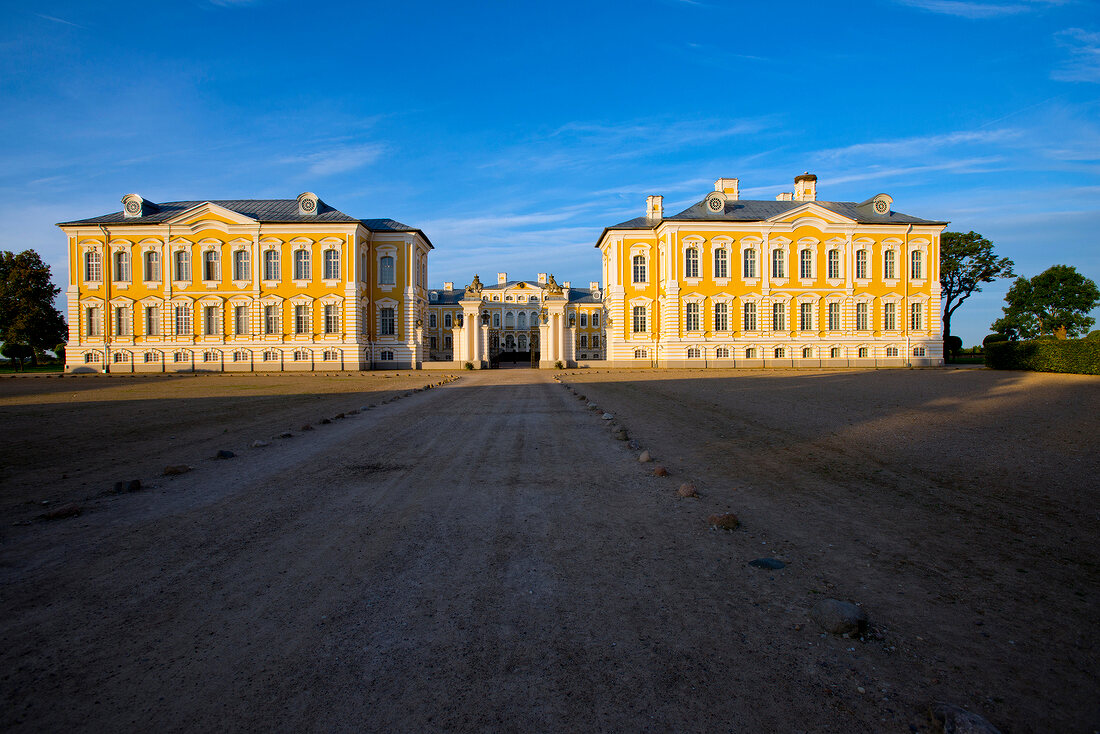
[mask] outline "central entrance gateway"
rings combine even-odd
[[[537,328],[519,333],[503,333],[501,329],[490,328],[488,334],[490,368],[505,368],[538,367],[539,355],[539,332]]]

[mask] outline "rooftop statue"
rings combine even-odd
[[[474,294],[480,294],[483,288],[483,286],[479,278],[478,274],[475,274],[473,281],[466,287],[465,292],[467,295]]]
[[[546,287],[547,294],[552,295],[563,295],[563,288],[558,284],[553,274],[550,273]]]

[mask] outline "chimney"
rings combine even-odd
[[[599,289],[599,282],[595,281],[591,281],[589,284],[589,288],[591,292],[596,293]]]
[[[739,199],[739,179],[735,178],[721,178],[715,181],[715,191],[725,194],[729,200],[735,200]]]
[[[776,201],[793,201],[793,194],[790,192],[784,192],[776,195]]]
[[[455,290],[454,289],[454,283],[452,282],[444,282],[444,290],[449,291]]]
[[[540,285],[545,285],[547,281],[547,273],[537,273],[537,280]]]
[[[794,181],[795,185],[794,200],[801,201],[816,201],[816,183],[817,179],[816,175],[805,172],[795,177]]]
[[[569,281],[563,281],[562,286],[563,290],[568,291],[571,287],[571,282]]]
[[[504,285],[507,281],[507,273],[503,272],[498,272],[497,277],[498,281],[498,285]]]
[[[663,196],[659,195],[652,195],[647,197],[647,203],[646,216],[650,219],[663,219]]]

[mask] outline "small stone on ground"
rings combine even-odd
[[[164,468],[163,475],[177,475],[186,473],[192,470],[192,466],[180,464],[182,465],[169,465]]]
[[[1000,734],[999,730],[984,718],[957,706],[943,702],[935,702],[930,707],[931,718],[944,734]]]
[[[721,514],[715,514],[708,517],[708,523],[712,528],[730,530],[736,530],[740,525],[740,521],[736,514],[732,513],[723,513]]]
[[[778,559],[772,558],[758,558],[749,562],[748,565],[759,568],[770,570],[777,570],[785,568],[786,564]]]
[[[649,452],[647,450],[640,453],[638,460],[641,463],[647,463],[653,460]]]
[[[139,479],[132,479],[134,480],[123,481],[119,481],[114,484],[114,493],[119,494],[139,491],[143,488]]]
[[[228,450],[219,450],[214,457],[217,459],[230,459],[236,456],[235,452]]]
[[[866,613],[857,605],[835,599],[824,599],[816,604],[810,612],[810,616],[824,631],[838,635],[861,635],[866,631],[868,620]]]

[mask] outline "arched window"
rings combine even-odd
[[[714,311],[714,331],[724,332],[729,330],[729,308],[728,303],[723,302],[715,304]]]
[[[383,285],[395,285],[395,276],[394,257],[386,255],[382,257],[380,261],[380,268],[379,283]]]
[[[686,305],[685,318],[685,329],[688,331],[700,331],[700,305],[697,303],[689,303]]]
[[[536,328],[538,324],[538,313],[533,311],[529,313],[529,323],[531,328]]]
[[[647,331],[646,326],[646,308],[643,306],[634,306],[632,310],[632,333],[643,333]]]
[[[128,252],[124,251],[116,251],[114,254],[113,271],[113,280],[116,282],[129,282],[131,279],[130,256]]]
[[[634,359],[648,359],[648,351],[645,349],[634,349]]]
[[[699,278],[699,253],[697,248],[690,247],[685,250],[685,278]]]
[[[720,347],[716,349],[715,358],[729,358],[730,352],[728,348],[724,347]]]
[[[515,316],[513,312],[510,311],[505,314],[505,329],[511,329],[515,328]]]
[[[339,279],[340,275],[340,262],[339,251],[335,249],[329,249],[324,251],[324,279],[331,280]]]
[[[518,338],[518,350],[522,352],[523,351],[527,351],[527,335],[521,334]]]
[[[179,250],[174,253],[174,280],[179,281],[191,281],[190,253],[184,250]]]
[[[275,281],[279,279],[280,264],[279,261],[279,252],[276,250],[268,250],[264,252],[264,268],[263,279],[269,281]]]
[[[828,250],[827,261],[827,277],[831,279],[838,279],[841,277],[840,272],[840,255],[839,251],[835,249]]]
[[[800,278],[804,279],[808,279],[812,278],[813,251],[809,249],[804,249],[800,251]]]
[[[858,350],[858,358],[867,358],[869,355],[869,351],[867,347],[860,347]]]
[[[728,278],[728,253],[726,249],[719,247],[714,250],[714,278]]]
[[[507,334],[505,340],[505,347],[506,351],[515,351],[515,337],[511,334]]]
[[[773,353],[775,358],[779,359],[785,357],[785,348],[781,347],[776,347]]]
[[[144,281],[151,282],[159,281],[161,277],[160,270],[160,264],[159,253],[156,251],[149,251],[144,254]]]
[[[299,249],[294,252],[294,280],[309,280],[311,276],[310,271],[310,254],[309,250],[303,249]]]
[[[892,347],[887,347],[886,352],[887,357],[899,357],[899,351],[897,347],[891,346]]]
[[[911,254],[911,279],[921,279],[923,274],[922,263],[922,252],[919,250],[914,250]]]
[[[429,315],[429,328],[437,328],[437,316],[434,312]]]
[[[746,348],[744,353],[746,359],[752,359],[756,358],[756,352],[755,348]]]
[[[883,252],[883,275],[884,279],[896,279],[896,252],[892,249],[888,249]]]
[[[756,251],[750,248],[744,250],[743,257],[743,277],[748,278],[757,278],[756,259]]]
[[[219,256],[217,250],[208,250],[203,253],[203,281],[216,281],[220,279],[219,266]]]
[[[869,308],[867,303],[863,302],[856,304],[856,330],[867,330],[869,327]]]
[[[830,350],[830,358],[836,359],[841,357],[841,351],[839,347],[832,347]]]
[[[452,328],[452,313],[444,313],[444,328],[448,329]]]
[[[493,326],[498,329],[501,328],[501,316],[500,312],[493,312]]]
[[[868,271],[868,251],[864,249],[856,251],[855,268],[855,277],[858,279],[866,279]]]
[[[99,251],[86,251],[84,258],[84,281],[97,282],[102,280],[102,276],[101,257]]]
[[[233,254],[233,280],[242,281],[250,279],[250,253],[246,250],[236,250]]]
[[[527,316],[526,312],[518,312],[517,321],[517,329],[527,329]]]
[[[687,357],[690,359],[696,359],[701,357],[701,352],[700,348],[696,347],[689,347],[687,351]]]
[[[808,359],[813,357],[813,351],[812,347],[803,347],[801,354],[802,358]]]
[[[785,250],[775,249],[772,254],[772,278],[786,278],[785,261]]]

